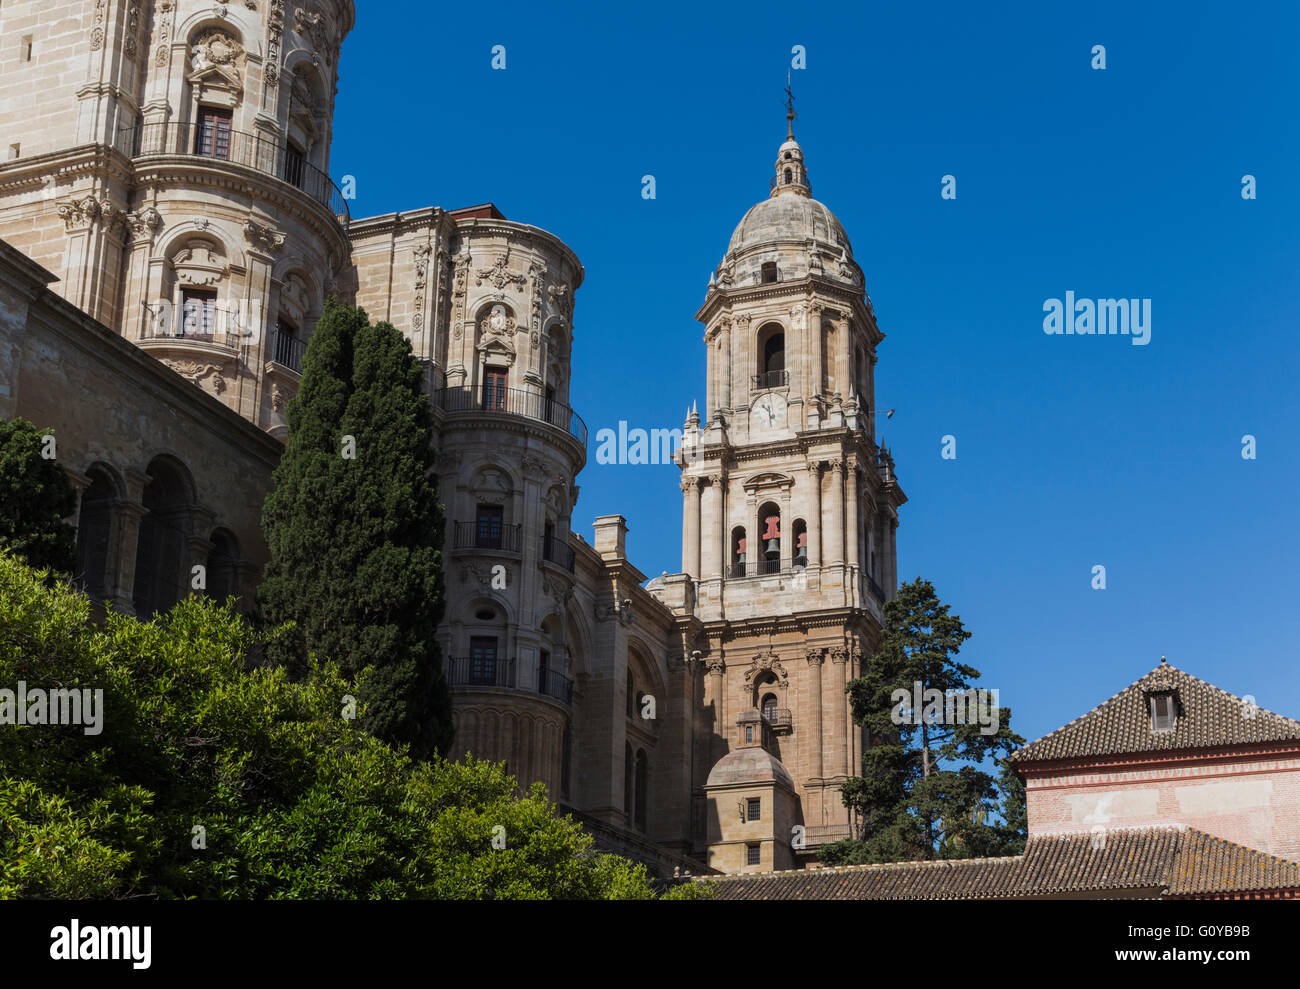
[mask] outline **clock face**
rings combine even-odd
[[[784,429],[786,425],[787,405],[783,396],[770,392],[756,400],[751,409],[750,422],[751,433],[768,433]]]

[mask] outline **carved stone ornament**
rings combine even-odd
[[[271,253],[276,253],[281,249],[286,239],[286,234],[266,224],[260,223],[250,218],[244,225],[244,231],[246,239],[250,246]]]
[[[424,328],[424,311],[429,258],[433,247],[427,242],[415,246],[413,253],[415,260],[414,301],[412,323],[412,329],[418,332]]]
[[[515,322],[514,317],[508,314],[504,306],[497,305],[492,308],[483,319],[483,336],[488,337],[502,337],[509,338],[515,332]]]
[[[216,66],[223,66],[235,71],[244,53],[243,47],[232,35],[220,30],[211,30],[204,34],[194,43],[191,54],[191,66],[194,72]]]
[[[170,64],[170,49],[172,20],[176,5],[174,0],[158,0],[156,17],[155,48],[155,64],[160,67],[164,67]]]
[[[294,11],[295,27],[298,34],[305,38],[309,38],[314,52],[329,66],[331,57],[323,15],[315,8],[296,7]]]
[[[477,271],[476,285],[481,285],[486,281],[500,291],[510,284],[522,290],[526,285],[526,278],[522,275],[507,271],[509,254],[508,250],[507,253],[498,258],[490,267],[482,268]]]
[[[58,214],[64,220],[66,229],[70,231],[89,225],[99,220],[103,211],[103,204],[93,196],[88,195],[80,199],[63,204],[58,207]]]
[[[745,671],[744,677],[745,689],[751,689],[756,682],[756,678],[762,674],[768,672],[775,674],[778,678],[778,686],[783,689],[789,687],[787,671],[776,656],[771,654],[758,653],[753,657],[750,668]]]
[[[277,413],[283,412],[286,400],[285,394],[278,382],[272,384],[271,403],[273,410]]]
[[[104,27],[106,16],[107,0],[96,0],[94,22],[90,37],[90,46],[92,51],[99,51],[103,46],[105,36]]]
[[[150,205],[141,210],[129,212],[125,215],[125,221],[126,227],[133,239],[146,240],[151,240],[163,224],[163,219],[160,213]]]
[[[218,395],[224,392],[226,385],[223,375],[223,366],[216,364],[188,361],[165,359],[166,364],[183,377],[197,385],[201,386],[204,379],[213,376],[213,389]]]

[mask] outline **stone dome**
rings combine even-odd
[[[819,201],[806,196],[790,195],[777,195],[755,205],[746,213],[733,233],[727,251],[728,256],[738,255],[749,250],[787,242],[803,244],[811,240],[826,248],[832,248],[837,257],[841,248],[852,258],[852,248],[844,228],[828,208]]]
[[[764,749],[757,746],[737,748],[719,760],[710,771],[706,785],[711,786],[744,783],[773,781],[794,790],[793,779],[784,765]]]
[[[723,288],[749,285],[765,280],[762,266],[775,264],[778,281],[791,281],[814,275],[857,287],[863,286],[863,275],[853,258],[851,244],[842,224],[825,205],[811,196],[811,189],[802,149],[791,136],[779,147],[769,197],[750,208],[733,232],[725,256],[716,273]]]

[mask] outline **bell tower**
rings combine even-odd
[[[753,710],[765,721],[764,747],[791,773],[797,797],[794,822],[803,826],[803,848],[795,851],[796,862],[815,861],[817,846],[847,836],[851,821],[839,795],[839,784],[860,772],[862,739],[851,718],[844,687],[878,645],[885,604],[897,585],[895,544],[898,510],[906,501],[887,450],[877,443],[874,380],[877,349],[883,339],[847,234],[830,210],[813,196],[803,149],[793,136],[793,99],[788,100],[788,137],[778,149],[768,197],[745,213],[708,285],[697,319],[704,325],[707,365],[705,415],[689,413],[680,461],[684,499],[683,572],[693,579],[693,616],[700,624],[703,725],[696,737],[697,807],[710,769],[735,747],[730,727]]]

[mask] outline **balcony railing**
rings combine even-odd
[[[777,370],[751,376],[751,387],[756,390],[762,390],[788,386],[789,382],[789,372],[785,370]]]
[[[792,729],[792,709],[780,708],[767,708],[762,711],[763,720],[773,729],[779,731]]]
[[[793,569],[802,569],[804,564],[800,563],[796,566],[783,567],[782,561],[778,558],[743,562],[734,562],[729,566],[728,575],[734,579],[764,575],[777,574]]]
[[[569,546],[556,539],[543,540],[542,555],[544,560],[554,563],[571,573],[575,571],[576,557],[575,551]]]
[[[299,152],[272,136],[231,131],[193,122],[155,122],[121,130],[118,139],[118,150],[132,158],[156,155],[188,155],[239,164],[269,175],[301,190],[317,202],[328,208],[347,226],[350,221],[348,204],[341,191],[327,174],[304,160]]]
[[[567,705],[572,705],[573,681],[560,673],[547,669],[540,669],[538,673],[538,692],[558,700]]]
[[[588,428],[582,418],[567,406],[542,394],[524,389],[498,388],[487,394],[468,388],[437,388],[431,395],[432,402],[439,408],[448,413],[480,412],[516,415],[547,423],[567,432],[586,447]]]
[[[295,335],[289,334],[277,329],[274,333],[272,353],[274,362],[299,373],[302,369],[302,360],[306,347],[306,341],[300,339]]]
[[[444,661],[447,680],[451,686],[493,686],[514,688],[516,685],[515,664],[513,660],[497,659],[477,659],[466,657],[446,657]]]
[[[235,310],[219,309],[212,305],[190,302],[182,307],[178,318],[171,304],[144,305],[150,315],[142,332],[142,340],[187,340],[208,343],[215,343],[237,350],[250,340],[244,329],[248,314]]]
[[[804,830],[804,848],[811,848],[836,842],[853,836],[852,828],[848,825],[822,825],[820,826],[806,826]]]
[[[885,592],[875,580],[868,574],[867,577],[868,586],[873,596],[882,604],[886,603],[886,596]]]
[[[453,522],[453,549],[472,549],[499,550],[512,553],[520,553],[522,542],[522,525],[504,526],[484,525],[477,522]]]

